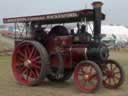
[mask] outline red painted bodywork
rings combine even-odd
[[[56,68],[57,67],[59,66],[59,61],[56,55],[56,49],[60,51],[63,57],[64,64],[64,68],[72,68],[74,65],[75,64],[79,63],[81,60],[86,59],[85,47],[86,49],[87,47],[87,46],[85,43],[84,45],[80,44],[73,44],[73,37],[71,36],[58,36],[54,38],[50,38],[48,41],[46,47],[47,45],[47,49],[50,55],[51,62],[51,66]]]

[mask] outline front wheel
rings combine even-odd
[[[104,71],[103,75],[104,73],[103,77],[104,75],[103,83],[104,87],[111,89],[114,89],[119,87],[123,84],[124,80],[124,76],[125,78],[123,69],[120,65],[120,64],[113,60],[108,60],[105,62],[106,66],[105,64],[104,69],[103,73]]]
[[[80,89],[80,91],[88,93],[94,92],[99,89],[102,83],[102,73],[98,65],[95,63],[91,61],[83,61],[79,63],[75,69],[74,74],[74,80],[76,87]]]

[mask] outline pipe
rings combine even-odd
[[[101,23],[102,17],[101,13],[103,4],[102,2],[93,2],[92,4],[94,12],[93,19],[94,17],[94,30],[93,28],[94,32],[94,39],[96,42],[100,42],[101,38]]]

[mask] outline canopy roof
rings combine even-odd
[[[93,21],[93,12],[94,14],[93,10],[89,9],[84,10],[77,11],[67,12],[62,13],[50,14],[43,15],[31,16],[18,17],[10,18],[4,18],[3,21],[5,23],[20,23],[35,22],[40,22],[44,24],[51,24],[64,23],[75,22],[80,21],[85,18],[86,18],[87,21]],[[105,17],[104,13],[103,15],[102,13],[102,19],[106,18]]]

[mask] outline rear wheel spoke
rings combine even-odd
[[[36,51],[34,47],[31,49],[31,53],[29,54],[29,58],[32,58],[33,54],[34,56],[35,51]]]
[[[35,69],[36,76],[39,77],[40,72],[38,71],[40,70]]]
[[[17,60],[18,58],[20,62],[24,62],[26,60],[22,57],[18,57]]]
[[[31,52],[29,44],[27,47],[26,45],[26,50],[28,53],[28,57]]]
[[[24,53],[19,50],[17,53],[19,56],[24,57],[26,55],[22,54]]]
[[[42,67],[38,64],[32,64],[33,68],[40,69]]]
[[[35,61],[37,60],[33,61],[33,63],[40,64],[41,64],[41,60],[39,59],[40,60]]]
[[[34,47],[35,52],[34,50],[33,53],[31,57],[32,58],[38,56],[38,53]]]
[[[33,62],[34,62],[40,59],[40,56],[36,56],[36,57],[30,60]]]
[[[28,69],[26,67],[24,71],[22,71],[23,76],[24,75],[26,75],[28,71]]]
[[[28,55],[27,50],[24,49],[25,59],[27,60],[28,59]]]
[[[22,73],[25,69],[26,68],[20,65],[18,65],[17,68],[18,72]]]
[[[29,80],[30,74],[30,70],[31,69],[27,70],[26,79],[27,80]]]
[[[38,77],[34,71],[35,70],[31,70],[31,75],[32,73],[33,78],[37,78]]]

